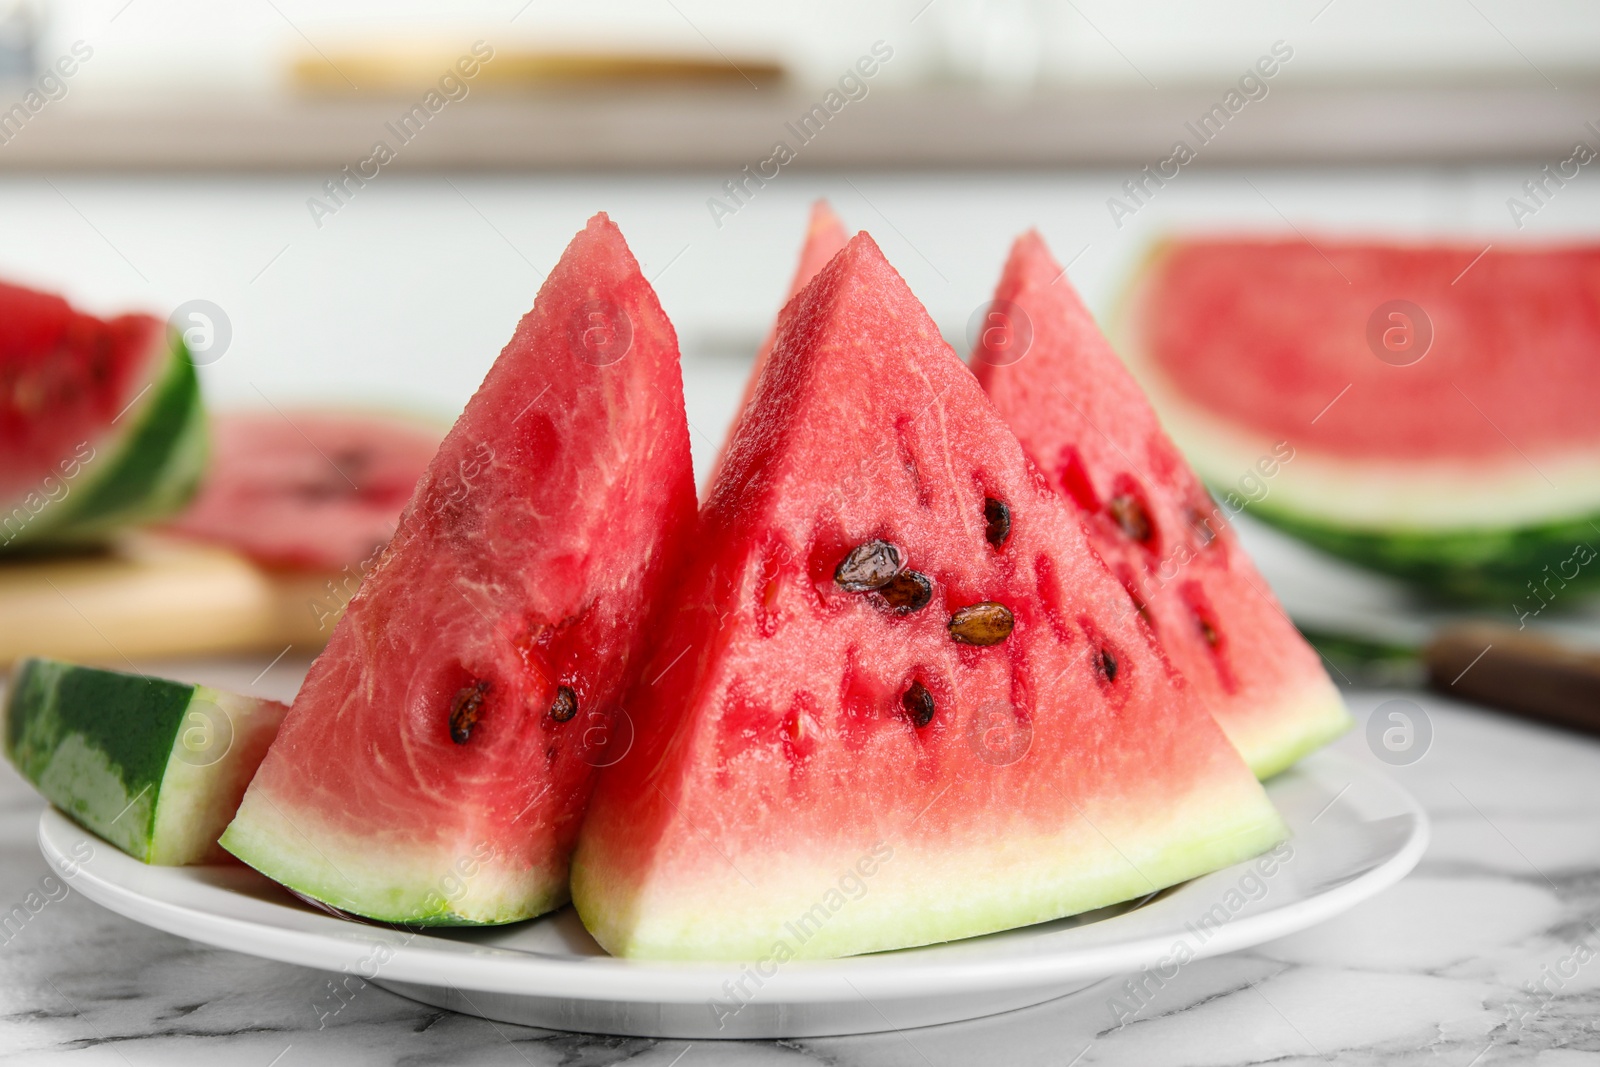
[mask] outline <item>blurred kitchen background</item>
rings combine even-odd
[[[358,396],[454,414],[477,383],[570,234],[597,208],[617,217],[683,335],[700,464],[726,424],[748,359],[784,293],[810,200],[827,195],[851,228],[870,228],[953,340],[988,294],[1012,235],[1037,224],[1099,310],[1151,239],[1177,224],[1429,234],[1517,232],[1505,202],[1541,164],[1564,158],[1600,112],[1600,6],[1580,0],[1291,0],[1125,4],[1099,0],[934,0],[745,4],[706,0],[422,4],[275,0],[0,0],[0,105],[43,98],[39,110],[0,119],[0,273],[104,311],[210,300],[231,320],[231,346],[201,370],[210,399],[227,404]],[[1139,168],[1154,161],[1275,45],[1288,57],[1221,134],[1135,215],[1114,220],[1106,203]],[[1530,237],[1600,229],[1600,183],[1580,180],[1521,228]],[[494,54],[403,144],[390,130],[477,42]],[[795,156],[741,204],[730,200],[723,183],[769,159],[781,139]],[[789,130],[844,77],[853,98],[804,144]],[[324,184],[367,162],[380,139],[396,150],[371,179],[338,202]],[[875,47],[888,55],[869,78],[854,72]]]
[[[1505,241],[1591,238],[1600,232],[1600,181],[1584,168],[1530,214],[1510,209],[1528,181],[1585,142],[1600,144],[1600,6],[1584,0],[1228,0],[1206,4],[1096,0],[918,0],[745,4],[716,0],[606,0],[581,4],[476,0],[448,6],[354,0],[0,0],[0,277],[62,294],[95,313],[204,307],[219,340],[199,363],[207,403],[217,409],[363,404],[454,416],[481,379],[568,239],[596,209],[617,219],[680,332],[696,466],[703,477],[730,420],[753,354],[783,300],[812,200],[826,196],[851,229],[869,228],[960,352],[1016,233],[1037,225],[1101,316],[1150,244],[1175,229]],[[1153,193],[1131,198],[1126,185],[1182,139],[1200,145],[1195,159]],[[1322,560],[1305,603],[1365,581]],[[1278,542],[1262,565],[1276,585],[1300,572],[1296,546]],[[1189,132],[1232,91],[1245,102],[1205,138]],[[1357,594],[1353,612],[1384,615],[1386,590]]]

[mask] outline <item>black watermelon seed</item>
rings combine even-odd
[[[485,697],[490,688],[490,683],[486,680],[479,680],[457,691],[452,700],[449,722],[450,737],[455,744],[466,744],[480,717]]]
[[[1105,679],[1109,682],[1115,681],[1119,668],[1118,662],[1110,650],[1106,648],[1102,648],[1099,653],[1098,660],[1098,666]]]
[[[920,728],[925,727],[932,719],[937,708],[933,696],[921,682],[913,681],[903,696],[901,702],[915,727]]]
[[[1011,527],[1011,516],[1009,506],[1002,501],[992,498],[986,498],[984,511],[986,522],[986,539],[993,546],[997,548],[1002,546],[1008,538]]]
[[[1143,543],[1151,538],[1153,530],[1147,511],[1139,499],[1131,494],[1121,494],[1111,499],[1107,505],[1110,515],[1124,534],[1132,540]]]
[[[898,575],[904,566],[899,549],[893,544],[880,540],[872,540],[856,547],[836,567],[834,582],[842,589],[849,592],[866,592],[880,589]]]
[[[1005,640],[1014,629],[1014,617],[1011,611],[1002,605],[994,602],[984,602],[960,609],[952,615],[948,624],[948,631],[952,639],[960,643],[978,646],[991,646]]]
[[[903,571],[877,592],[899,616],[918,611],[927,606],[932,596],[932,584],[930,579],[919,572],[910,569]]]
[[[557,694],[549,710],[550,718],[559,723],[563,723],[573,718],[577,711],[577,698],[574,690],[570,686],[562,685],[558,687]]]
[[[1215,628],[1210,621],[1202,617],[1198,620],[1200,631],[1207,644],[1214,647],[1218,644],[1219,636]]]

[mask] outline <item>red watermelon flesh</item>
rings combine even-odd
[[[785,304],[794,298],[805,286],[849,241],[843,225],[826,200],[820,199],[813,204],[807,234]],[[738,406],[736,416],[714,466],[707,484],[714,485],[732,442],[738,433],[740,422],[755,393],[759,380],[775,341],[777,327],[776,322],[758,351]]]
[[[844,955],[928,943],[1033,923],[1123,900],[1248,857],[1277,841],[1283,828],[1257,781],[1142,631],[1128,596],[1091,549],[1074,514],[1045,487],[976,383],[871,239],[862,233],[782,313],[777,343],[724,471],[709,497],[668,623],[627,705],[639,737],[628,756],[602,773],[573,864],[573,898],[589,930],[613,954],[643,957],[777,959]],[[875,539],[895,545],[901,573],[879,592],[846,591],[886,579],[885,553]]]
[[[539,914],[566,900],[568,857],[620,695],[636,668],[647,617],[685,544],[696,506],[675,333],[617,228],[601,213],[572,241],[505,349],[430,463],[392,539],[314,664],[222,845],[286,886],[345,911],[388,921],[446,924],[508,922]]]
[[[1030,231],[1016,241],[991,305],[991,318],[999,328],[983,333],[971,361],[976,376],[1050,485],[1078,505],[1093,544],[1143,608],[1141,619],[1259,776],[1274,774],[1347,728],[1350,719],[1316,652],[1300,637],[1235,537],[1226,518],[1165,433],[1145,396],[1115,354],[1038,234]],[[1007,344],[1021,338],[1026,350]]]
[[[226,413],[212,417],[212,456],[195,501],[168,529],[188,537],[232,547],[268,567],[331,570],[363,567],[390,538],[404,506],[438,448],[442,431],[418,420],[395,416],[316,409],[291,409],[279,411]]]

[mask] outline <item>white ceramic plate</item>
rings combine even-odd
[[[1380,771],[1340,754],[1324,751],[1270,782],[1268,791],[1294,832],[1280,861],[1257,860],[1210,874],[1140,901],[1087,915],[952,943],[832,961],[788,962],[763,975],[751,965],[638,962],[610,958],[585,933],[571,909],[515,926],[415,933],[340,919],[305,905],[251,869],[226,866],[179,868],[146,866],[103,843],[51,808],[40,821],[39,842],[47,861],[90,899],[135,921],[211,945],[344,974],[311,993],[317,1013],[335,1014],[365,979],[425,1003],[499,1020],[559,1029],[674,1038],[800,1037],[883,1031],[980,1017],[1053,999],[1106,977],[1158,967],[1168,972],[1184,954],[1202,958],[1277,938],[1328,919],[1396,882],[1415,865],[1427,844],[1427,818],[1418,804]]]

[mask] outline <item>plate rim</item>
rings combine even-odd
[[[287,963],[336,972],[387,943],[394,952],[376,973],[361,978],[537,997],[636,1004],[696,1004],[725,994],[724,983],[751,968],[751,961],[640,961],[610,957],[568,958],[494,946],[489,954],[415,944],[429,935],[295,911],[309,927],[297,929],[162,900],[126,886],[67,856],[60,838],[91,833],[48,805],[39,818],[38,842],[45,859],[55,871],[78,865],[68,883],[98,905],[138,923],[212,946]],[[895,999],[953,994],[974,989],[1022,989],[1135,972],[1171,951],[1171,931],[1130,939],[1022,956],[929,960],[915,948],[839,959],[790,961],[764,980],[759,999],[768,1003],[823,1003],[862,996]],[[1399,815],[1412,818],[1409,833],[1389,857],[1353,878],[1285,904],[1229,922],[1192,950],[1192,959],[1210,958],[1281,937],[1324,922],[1397,883],[1419,863],[1430,838],[1430,821],[1423,806],[1393,778],[1342,753],[1324,750],[1300,762],[1301,769],[1333,769],[1383,790]],[[107,845],[114,862],[146,866]],[[224,886],[215,891],[242,897]]]

